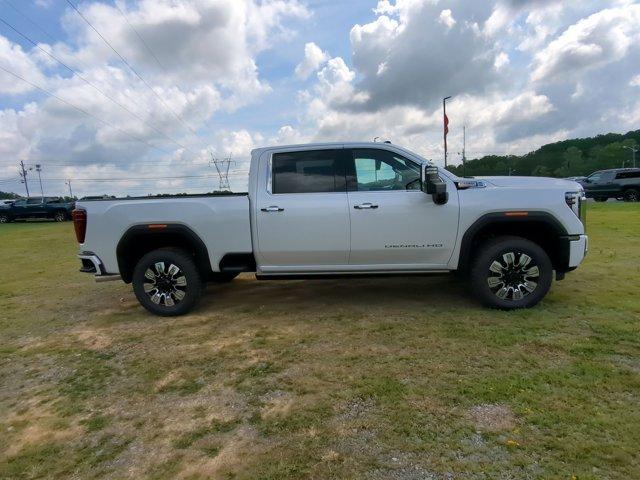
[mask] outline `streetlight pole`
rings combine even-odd
[[[630,150],[631,150],[632,154],[632,165],[634,169],[636,166],[636,153],[640,151],[638,148],[626,146],[623,146],[623,148]]]
[[[69,195],[72,200],[73,198],[73,196],[71,184],[71,179],[69,179],[65,182],[69,189]]]
[[[463,177],[466,177],[466,125],[463,125],[463,148],[462,152],[463,172]]]
[[[443,99],[444,129],[444,163],[445,169],[447,166],[448,155],[447,140],[447,136],[449,132],[448,126],[449,122],[446,112],[446,101],[453,97],[448,96]]]
[[[42,165],[40,164],[36,164],[35,167],[36,171],[38,174],[39,182],[41,190],[41,195],[43,198],[43,202],[44,200],[44,196],[42,182],[41,177]]]

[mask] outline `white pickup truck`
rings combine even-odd
[[[470,281],[471,288],[480,301],[491,308],[510,309],[532,307],[547,294],[554,276],[559,279],[582,263],[588,244],[584,223],[585,205],[583,188],[575,182],[548,178],[519,177],[460,178],[405,149],[388,143],[330,143],[262,148],[252,151],[248,193],[236,194],[79,201],[73,215],[83,271],[95,274],[96,280],[119,279],[131,284],[140,304],[157,315],[181,315],[193,308],[206,281],[230,281],[241,272],[255,272],[257,279],[307,278],[320,276],[401,275],[457,272]]]

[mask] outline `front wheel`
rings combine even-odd
[[[552,283],[553,267],[547,254],[539,245],[521,237],[504,236],[489,241],[482,246],[472,266],[470,278],[474,293],[484,305],[494,308],[506,310],[528,308],[537,304],[548,292]]]
[[[623,198],[625,202],[636,202],[640,201],[640,192],[636,189],[627,189],[624,193]]]
[[[4,213],[0,213],[0,223],[8,223],[12,220],[11,219],[8,215]]]
[[[54,217],[53,217],[56,222],[62,222],[66,220],[66,213],[63,211],[57,211],[56,213],[55,211]]]
[[[132,280],[134,293],[142,306],[152,313],[161,316],[177,316],[189,312],[195,305],[201,295],[202,287],[202,281],[193,257],[183,250],[177,250],[163,248],[148,253],[141,258],[134,270]]]

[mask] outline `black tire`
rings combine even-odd
[[[65,211],[61,210],[60,211],[56,211],[53,216],[53,219],[57,222],[62,222],[66,220],[67,219],[67,215]]]
[[[202,292],[202,281],[193,257],[183,250],[163,248],[148,253],[142,257],[135,267],[132,278],[133,290],[140,304],[150,312],[160,316],[178,316],[189,312],[196,304]],[[178,269],[172,273],[173,267]]]
[[[553,273],[553,266],[546,252],[537,244],[524,238],[513,236],[503,236],[491,240],[482,245],[473,263],[470,274],[471,284],[474,294],[485,305],[492,308],[507,310],[527,308],[534,306],[547,294],[552,283]]]
[[[625,202],[636,202],[640,201],[640,191],[636,189],[632,188],[625,190],[624,193],[623,198]]]
[[[606,197],[594,197],[594,200],[597,202],[605,202],[609,199]]]
[[[0,213],[0,223],[8,223],[12,221],[11,217],[5,213]]]
[[[210,275],[210,282],[222,284],[225,283],[229,283],[235,279],[240,273],[217,272]]]

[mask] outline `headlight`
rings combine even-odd
[[[584,194],[584,190],[578,190],[580,191],[568,192],[565,193],[565,200],[568,206],[581,221],[586,228],[586,198]]]

